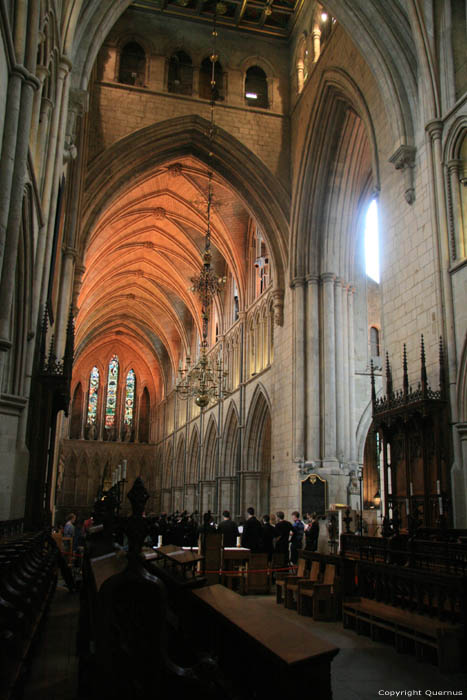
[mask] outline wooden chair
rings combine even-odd
[[[314,619],[333,619],[335,616],[335,599],[334,590],[336,575],[336,567],[332,564],[326,564],[325,570],[322,583],[302,582],[298,589],[297,600],[297,610],[299,614],[304,615],[310,612],[310,608]]]
[[[208,585],[215,584],[220,582],[218,571],[222,569],[222,552],[221,548],[222,538],[222,533],[207,533],[204,537],[200,536],[199,541],[199,550],[205,558],[204,561],[204,570],[212,573],[206,573],[206,577]]]
[[[268,569],[268,557],[267,553],[251,553],[247,569],[246,588],[246,593],[269,593],[270,587],[270,575]]]
[[[295,579],[299,578],[303,578],[305,573],[306,561],[304,558],[299,558],[297,570],[297,575],[291,575],[287,574],[280,578],[276,578],[276,602],[279,603],[285,602],[285,598],[286,592],[287,582],[289,578]]]
[[[298,598],[298,591],[301,585],[302,584],[311,582],[313,584],[318,583],[320,572],[320,562],[317,560],[313,561],[309,572],[309,576],[301,578],[297,575],[296,577],[289,577],[286,584],[285,599],[285,608],[292,608],[296,607],[296,602]]]

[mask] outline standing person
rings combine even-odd
[[[232,547],[236,545],[236,540],[238,536],[238,528],[236,522],[231,519],[231,515],[229,511],[225,510],[222,515],[223,515],[223,520],[218,527],[218,531],[222,533],[223,537],[223,547]]]
[[[303,522],[300,518],[300,515],[298,511],[292,511],[292,518],[293,519],[292,526],[293,531],[291,541],[291,560],[294,565],[296,565],[298,561],[298,551],[303,548],[303,539],[304,531],[305,527]]]
[[[319,529],[319,524],[317,516],[318,514],[314,513],[309,517],[309,521],[305,528],[305,534],[306,544],[305,549],[312,552],[316,551],[318,547]]]
[[[63,536],[66,537],[71,537],[73,538],[75,534],[75,528],[76,516],[74,513],[70,513],[67,518],[63,531]]]
[[[267,514],[262,517],[262,527],[263,551],[268,554],[268,560],[271,560],[274,547],[275,530],[274,526],[270,524],[270,518]]]
[[[249,507],[247,510],[247,520],[243,528],[242,541],[242,546],[249,549],[253,552],[262,552],[262,526],[255,516],[255,512],[253,507]]]
[[[289,534],[293,532],[292,525],[290,522],[285,520],[285,516],[283,511],[279,511],[276,513],[277,523],[275,527],[275,552],[283,556],[282,566],[287,567],[289,560]]]

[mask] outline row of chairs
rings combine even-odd
[[[286,575],[276,578],[276,600],[278,604],[283,603],[285,607],[291,609],[296,608],[299,615],[312,615],[315,620],[332,620],[337,618],[337,605],[338,585],[335,565],[327,563],[322,575],[320,569],[320,561],[312,560],[310,569],[306,572],[307,560],[299,558],[296,575]]]
[[[21,535],[0,542],[0,700],[8,700],[21,687],[34,641],[37,639],[41,621],[54,593],[57,579],[57,549],[53,541],[46,532],[29,535]]]

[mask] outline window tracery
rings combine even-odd
[[[98,397],[100,377],[98,368],[94,366],[91,372],[89,382],[89,390],[87,414],[87,425],[95,425],[97,422],[97,417]]]
[[[118,358],[115,354],[109,363],[107,387],[107,395],[105,415],[105,428],[111,428],[115,425],[117,401],[117,391],[118,383],[119,365]]]

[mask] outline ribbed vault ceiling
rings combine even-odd
[[[108,346],[109,341],[129,343],[153,373],[154,386],[166,386],[184,353],[188,351],[193,340],[193,329],[201,330],[200,303],[190,290],[191,278],[199,273],[207,223],[208,172],[206,166],[189,157],[180,161],[161,167],[136,185],[129,184],[123,195],[104,212],[89,238],[85,259],[86,270],[78,302],[79,310],[76,327],[77,356]],[[237,281],[241,298],[246,276],[245,256],[249,214],[227,184],[214,174],[211,225],[213,266],[220,275],[230,270]]]

